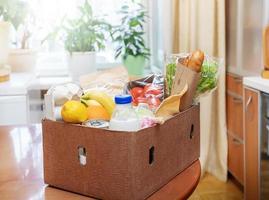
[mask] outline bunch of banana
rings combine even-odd
[[[114,110],[115,106],[115,104],[112,98],[104,92],[98,91],[90,91],[86,93],[81,97],[81,102],[85,103],[87,106],[87,101],[92,100],[94,100],[100,103],[106,110],[109,114],[111,116]]]

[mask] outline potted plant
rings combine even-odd
[[[0,18],[4,21],[11,23],[13,27],[15,34],[15,48],[9,50],[8,63],[11,67],[13,72],[18,72],[33,71],[36,63],[36,51],[29,48],[29,39],[31,35],[27,23],[26,19],[29,18],[30,12],[29,6],[28,6],[27,2],[18,0],[2,0],[0,3]],[[19,32],[21,32],[21,37],[17,37]]]
[[[68,52],[68,64],[71,75],[74,81],[77,81],[81,75],[82,75],[96,71],[96,52],[105,48],[105,39],[106,33],[111,29],[110,25],[106,23],[103,19],[98,18],[93,15],[92,8],[88,0],[85,0],[84,4],[79,7],[80,14],[79,18],[68,20],[66,25],[64,25],[64,40],[65,48]]]
[[[123,15],[121,21],[121,25],[114,27],[114,31],[112,33],[112,37],[115,42],[119,44],[116,50],[115,58],[117,58],[121,55],[125,67],[127,68],[129,75],[141,76],[143,74],[146,63],[146,60],[148,60],[150,55],[150,50],[146,46],[144,37],[145,33],[144,30],[144,26],[145,20],[147,16],[147,12],[142,4],[137,3],[133,2],[131,5],[127,5],[122,6],[120,13]]]

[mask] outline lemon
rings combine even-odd
[[[74,123],[81,123],[87,120],[88,116],[87,109],[85,105],[79,101],[69,100],[71,101],[67,101],[63,106],[61,111],[61,115],[63,119],[65,122]]]

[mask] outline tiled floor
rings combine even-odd
[[[243,192],[230,180],[226,183],[224,183],[220,181],[213,176],[209,174],[206,174],[199,184],[195,191],[189,199],[190,200],[242,200],[243,198]]]

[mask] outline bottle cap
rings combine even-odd
[[[115,96],[115,103],[118,104],[128,104],[132,102],[132,96],[130,95],[119,95]]]

